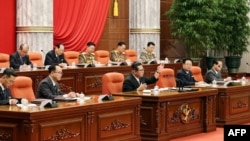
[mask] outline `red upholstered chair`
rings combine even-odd
[[[110,59],[109,51],[103,50],[96,50],[95,53],[95,58],[97,62],[100,62],[100,64],[108,64],[108,63]]]
[[[32,63],[33,64],[37,64],[37,66],[43,66],[44,65],[43,62],[42,53],[38,52],[29,52],[28,54],[29,58]]]
[[[122,73],[114,72],[108,72],[110,73],[105,73],[102,77],[102,93],[105,94],[109,94],[120,93],[122,92],[122,88],[124,79],[124,75]]]
[[[191,71],[193,74],[194,79],[197,81],[204,81],[202,74],[201,68],[198,66],[192,66]]]
[[[0,54],[0,68],[3,67],[7,68],[10,67],[9,58],[9,54],[1,53]]]
[[[131,60],[129,61],[133,62],[137,60],[137,54],[136,50],[130,49],[126,50],[125,51],[126,60]]]
[[[12,96],[15,98],[25,98],[30,101],[33,101],[35,98],[34,92],[32,86],[32,79],[30,77],[22,76],[17,76],[13,84],[10,88]]]
[[[176,83],[174,70],[169,68],[164,68],[164,70],[163,68],[159,74],[159,77],[157,82],[156,83],[157,86],[159,86],[159,88],[174,87],[176,87]]]
[[[72,62],[75,62],[75,64],[78,64],[79,62],[78,58],[80,53],[76,51],[65,51],[64,54],[65,59],[69,65],[72,65]]]

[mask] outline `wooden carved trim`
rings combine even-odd
[[[0,141],[12,141],[12,133],[8,132],[3,131],[5,132],[0,132]]]
[[[240,108],[244,108],[248,106],[246,103],[241,100],[237,102],[233,107],[235,109]]]
[[[80,133],[78,132],[74,133],[69,131],[68,129],[64,128],[57,130],[55,134],[56,135],[51,136],[46,139],[43,139],[43,141],[53,141],[60,140],[64,140],[72,138],[74,138],[80,135]]]
[[[95,112],[87,112],[87,121],[88,125],[90,125],[94,123],[94,116]]]
[[[95,77],[95,81],[93,83],[87,84],[86,89],[90,88],[94,88],[102,86],[102,82],[101,78]]]
[[[122,122],[123,121],[117,120],[115,120],[111,122],[109,126],[103,127],[105,128],[101,130],[104,131],[109,131],[121,129],[126,128],[128,128],[130,124]]]

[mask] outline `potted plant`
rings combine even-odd
[[[216,31],[215,29],[218,23],[217,21],[213,21],[218,12],[216,4],[218,4],[213,0],[174,0],[169,10],[164,13],[170,19],[170,25],[171,33],[174,37],[176,42],[181,42],[186,50],[186,57],[194,58],[206,56],[206,51],[210,48],[214,48],[215,44],[213,39],[216,35]]]
[[[247,47],[249,44],[250,27],[249,26],[249,17],[246,15],[249,13],[250,9],[246,1],[242,0],[238,1],[239,0],[222,0],[220,4],[219,5],[225,18],[221,21],[221,23],[230,28],[226,29],[223,34],[228,34],[228,37],[224,39],[224,42],[227,43],[227,55],[225,58],[226,65],[229,73],[235,72],[239,72],[238,71],[239,66],[240,68],[241,58],[244,52],[248,52]]]

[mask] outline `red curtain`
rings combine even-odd
[[[5,53],[10,54],[16,51],[16,0],[0,0],[0,53]]]
[[[110,3],[110,0],[54,0],[54,44],[59,43],[64,43],[65,47],[65,51],[73,50],[74,51],[84,51],[86,47],[86,43],[90,41],[94,42],[97,44],[103,31],[107,17],[108,12]]]

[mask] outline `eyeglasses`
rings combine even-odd
[[[61,72],[56,72],[54,73],[62,74],[64,73],[60,71]]]

